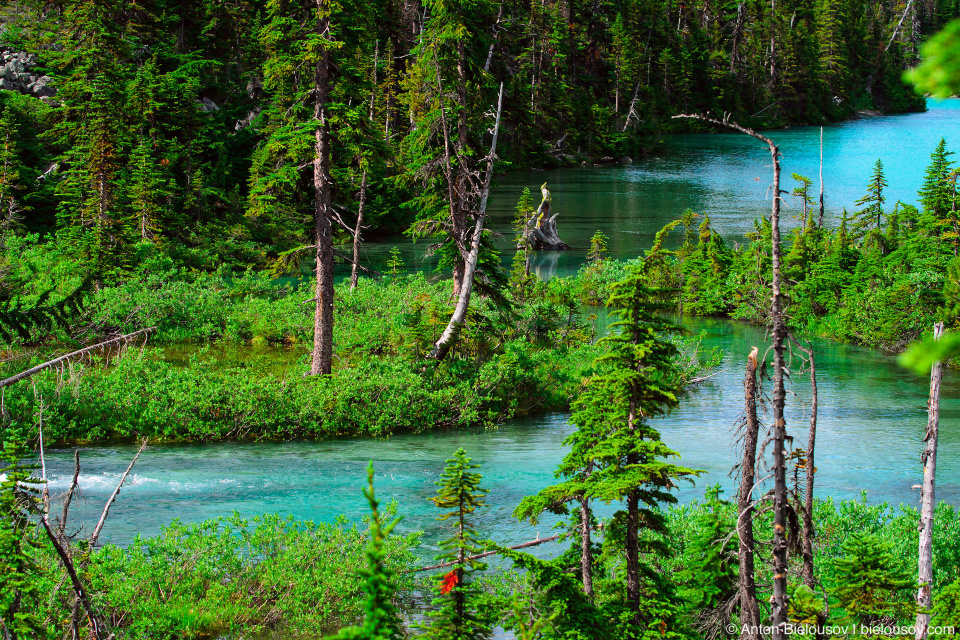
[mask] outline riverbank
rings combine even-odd
[[[595,320],[580,309],[585,290],[600,298],[619,270],[607,271],[601,280],[586,276],[544,283],[528,278],[520,288],[506,287],[499,298],[475,295],[470,318],[452,355],[440,363],[425,358],[447,323],[453,304],[449,282],[428,280],[423,274],[362,280],[354,292],[343,282],[336,291],[335,341],[336,364],[331,377],[307,377],[312,330],[311,287],[275,284],[262,275],[190,274],[161,257],[147,262],[125,283],[91,293],[71,328],[50,330],[39,345],[25,342],[3,363],[0,374],[5,377],[46,359],[58,342],[66,348],[79,325],[87,336],[117,335],[157,326],[143,349],[138,342],[121,353],[102,354],[92,362],[76,362],[66,371],[49,371],[6,390],[5,405],[12,426],[34,424],[42,406],[45,444],[128,441],[145,436],[159,442],[238,440],[298,440],[340,435],[386,435],[403,431],[422,432],[453,427],[497,424],[511,418],[566,410],[603,349]],[[680,338],[683,375],[689,380],[707,363],[696,338]],[[227,361],[213,356],[223,347],[241,354]],[[261,348],[261,356],[242,357],[248,347]],[[261,347],[274,344],[272,355]]]

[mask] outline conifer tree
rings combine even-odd
[[[931,215],[938,221],[944,219],[951,209],[951,205],[954,197],[952,184],[950,180],[950,170],[952,163],[949,159],[952,152],[946,151],[946,140],[942,138],[931,155],[931,162],[926,170],[921,188],[918,194],[921,202],[923,211]]]
[[[438,482],[438,496],[431,499],[436,506],[447,511],[436,518],[441,521],[452,521],[453,535],[439,543],[443,553],[438,556],[438,560],[456,563],[455,569],[436,577],[437,598],[432,603],[438,608],[429,614],[430,618],[422,637],[431,640],[473,640],[489,638],[492,631],[477,609],[475,586],[469,580],[471,575],[484,569],[486,564],[468,557],[483,550],[470,517],[477,508],[487,505],[482,499],[488,491],[480,487],[481,475],[472,471],[480,466],[472,462],[461,447],[448,462]]]
[[[268,23],[263,29],[262,40],[268,57],[264,67],[266,85],[272,96],[272,130],[269,145],[277,160],[255,179],[254,199],[266,205],[295,193],[301,170],[308,167],[312,170],[313,203],[312,208],[316,290],[314,320],[314,340],[311,375],[331,374],[333,355],[334,235],[334,181],[332,172],[338,128],[366,116],[369,89],[366,85],[367,76],[358,64],[366,59],[364,47],[368,44],[364,36],[369,28],[371,3],[346,6],[327,0],[317,0],[312,4],[302,4],[294,0],[270,0],[267,5]]]
[[[366,553],[368,564],[367,568],[359,572],[363,582],[362,589],[365,595],[364,608],[364,622],[360,626],[345,628],[329,640],[401,640],[406,637],[397,611],[393,603],[396,592],[394,573],[387,565],[387,551],[384,542],[401,519],[397,518],[388,523],[384,523],[378,509],[379,503],[375,496],[373,483],[374,473],[372,461],[367,469],[368,485],[363,491],[371,510],[370,525],[370,541]]]
[[[666,461],[679,455],[664,444],[649,421],[675,407],[680,388],[674,359],[679,352],[665,337],[680,330],[656,314],[666,311],[659,292],[647,286],[647,271],[663,256],[656,250],[639,265],[632,266],[628,275],[613,286],[609,305],[620,316],[605,341],[610,350],[595,362],[599,370],[573,404],[572,421],[578,428],[567,440],[573,448],[556,472],[565,482],[548,488],[521,503],[516,515],[529,519],[547,509],[562,513],[566,502],[580,500],[584,524],[589,522],[589,500],[626,502],[626,509],[615,516],[623,530],[626,555],[626,605],[631,614],[631,623],[639,627],[644,624],[641,603],[642,576],[640,532],[644,529],[656,534],[666,534],[666,523],[657,506],[677,501],[671,493],[679,479],[692,477],[700,472]],[[581,531],[584,547],[582,572],[586,588],[589,571],[589,525],[583,524]]]
[[[883,190],[888,184],[883,174],[883,167],[882,162],[879,158],[875,163],[873,173],[867,186],[867,194],[856,201],[856,205],[864,208],[856,212],[853,232],[859,236],[865,235],[872,227],[879,233],[882,229],[883,205],[885,201]]]
[[[843,555],[833,562],[836,575],[836,586],[831,590],[850,621],[859,624],[871,625],[890,617],[899,618],[912,614],[915,606],[910,596],[915,583],[899,565],[892,551],[891,545],[872,534],[857,532],[851,534],[842,545]]]
[[[809,210],[814,203],[810,193],[810,187],[812,183],[811,179],[796,173],[792,174],[793,179],[800,184],[792,190],[791,195],[799,199],[801,204],[801,221],[806,226],[810,224],[810,220],[808,220]]]
[[[58,185],[59,205],[58,217],[62,235],[77,254],[83,258],[98,284],[124,265],[125,230],[122,224],[122,198],[116,184],[125,163],[126,120],[122,111],[122,94],[126,81],[124,63],[129,57],[129,42],[124,38],[122,4],[116,0],[72,0],[64,6],[63,16],[66,39],[60,51],[53,54],[53,62],[60,78],[58,98],[63,104],[57,112],[57,123],[48,134],[65,151],[61,158],[63,178]]]

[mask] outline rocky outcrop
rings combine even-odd
[[[35,55],[12,50],[6,47],[0,47],[0,89],[14,91],[27,95],[31,95],[48,103],[57,104],[53,99],[57,92],[56,88],[52,84],[51,76],[34,74],[32,70],[39,64]]]

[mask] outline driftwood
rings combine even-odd
[[[536,251],[558,251],[571,248],[559,238],[556,223],[556,219],[559,214],[550,215],[551,209],[550,199],[544,198],[540,205],[525,225],[525,231],[518,248],[526,248]]]
[[[513,550],[531,547],[548,542],[554,541],[559,539],[560,535],[556,535],[546,538],[538,538],[532,541],[508,547],[505,549]],[[461,564],[462,563],[456,560],[425,567],[423,567],[409,571],[409,573],[413,573],[439,569]],[[464,561],[477,559],[491,556],[500,553],[499,549],[465,557]]]
[[[147,333],[158,328],[154,326],[102,342],[67,354],[41,364],[6,379],[0,381],[0,388],[8,386],[32,376],[44,370],[51,368],[68,361],[72,358],[76,358],[87,354],[93,351],[122,341],[126,341],[139,335]]]

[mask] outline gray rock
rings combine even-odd
[[[201,100],[197,101],[198,107],[201,111],[209,113],[219,111],[220,107],[208,98],[204,98]]]
[[[41,96],[39,99],[46,104],[51,107],[60,107],[60,102],[48,96]]]
[[[6,78],[0,78],[0,90],[18,91],[16,83]]]
[[[263,88],[263,84],[261,79],[257,76],[251,76],[248,81],[246,88],[247,93],[250,98],[254,98],[262,92]]]
[[[236,132],[246,128],[250,126],[255,118],[261,113],[261,109],[257,108],[252,110],[241,120],[237,121],[235,128]]]
[[[55,96],[57,94],[57,90],[53,87],[46,84],[35,83],[28,88],[34,96],[41,98],[47,97],[47,98]]]

